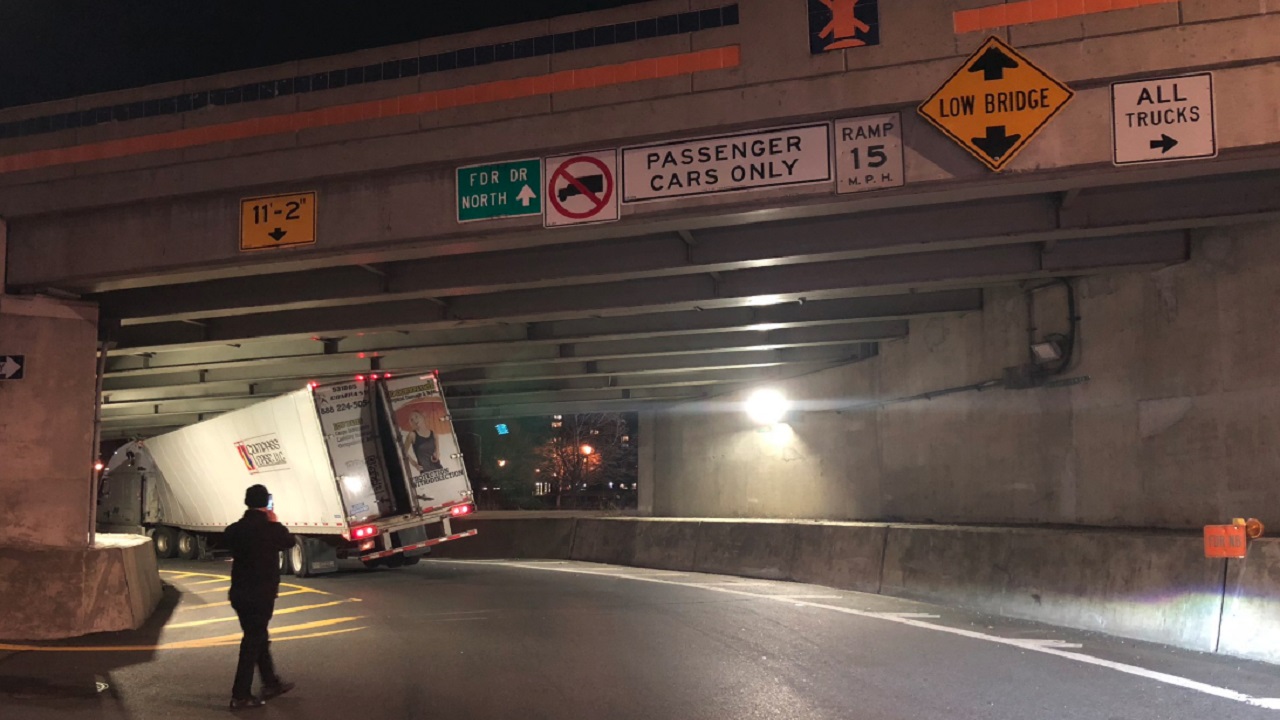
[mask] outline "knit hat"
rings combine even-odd
[[[270,500],[270,493],[264,485],[256,484],[247,489],[245,497],[245,504],[250,508],[258,509],[267,507]]]

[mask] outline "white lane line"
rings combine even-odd
[[[868,612],[872,615],[883,618],[904,618],[927,619],[939,619],[940,615],[928,613],[910,612]]]
[[[1023,649],[1109,669],[1122,673],[1257,707],[1280,710],[1280,698],[1261,698],[1183,677],[1086,655],[1051,645],[1040,639],[1021,639],[1001,637],[964,629],[934,624],[910,617],[901,617],[821,603],[791,600],[786,597],[741,591],[723,587],[640,576],[627,576],[576,568],[540,567],[517,563],[485,561],[449,560],[440,559],[434,562],[489,565],[577,574],[627,578],[635,581],[678,586],[753,598],[775,600],[894,623]]]
[[[761,597],[769,597],[770,599],[789,600],[823,599],[841,599],[842,596],[836,595],[765,595],[761,594]]]
[[[689,573],[673,571],[668,571],[656,570],[658,571],[636,572],[629,572],[625,571],[619,572],[602,572],[601,575],[605,575],[613,577],[687,577]]]
[[[722,586],[740,587],[757,586],[766,586],[771,585],[774,583],[766,582],[750,582],[728,581],[712,581],[708,582],[699,583],[698,586]]]
[[[1073,643],[1068,641],[1052,639],[1023,639],[1022,642],[1037,645],[1043,648],[1070,649],[1079,649],[1084,647],[1079,643]]]

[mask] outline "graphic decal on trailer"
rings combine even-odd
[[[465,476],[465,471],[445,405],[434,380],[429,378],[411,386],[387,391],[398,442],[413,484],[415,488]]]

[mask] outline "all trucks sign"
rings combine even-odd
[[[314,387],[313,395],[323,434],[326,438],[330,460],[350,523],[361,523],[391,514],[393,505],[378,444],[372,399],[373,395],[368,385],[362,381]]]
[[[674,143],[631,147],[622,149],[623,202],[630,203],[832,181],[831,144],[831,124],[822,123],[764,131],[707,137]]]
[[[395,379],[386,383],[387,404],[397,443],[412,490],[423,513],[468,498],[469,490],[463,460],[445,403],[434,376],[420,378]]]

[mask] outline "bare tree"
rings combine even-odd
[[[614,413],[594,413],[564,416],[558,420],[552,437],[537,449],[540,474],[551,484],[556,496],[556,508],[563,507],[563,497],[572,489],[612,484],[634,483],[637,472],[637,454],[628,424],[624,416]]]

